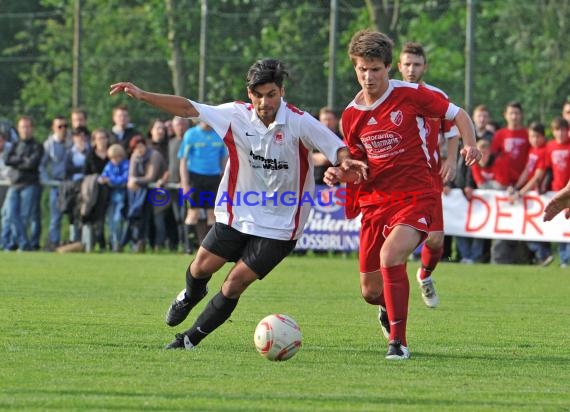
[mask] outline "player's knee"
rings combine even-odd
[[[374,305],[378,305],[380,304],[380,300],[381,294],[376,290],[371,289],[367,288],[361,288],[361,293],[364,300],[368,303]]]
[[[235,277],[228,277],[224,282],[222,286],[222,294],[228,298],[235,299],[239,298],[241,295],[255,279],[245,278],[237,276]]]
[[[443,232],[431,232],[425,243],[429,248],[433,250],[437,250],[443,248],[444,244],[444,236]]]

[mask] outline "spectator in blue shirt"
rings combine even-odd
[[[200,245],[203,238],[215,221],[214,208],[214,201],[228,154],[222,139],[206,122],[201,122],[196,126],[190,128],[185,134],[179,150],[181,186],[186,194],[192,188],[191,200],[185,221],[190,237],[195,237]],[[200,216],[200,209],[206,209],[207,229],[202,233],[198,234],[196,229]]]
[[[123,234],[123,210],[125,206],[126,192],[126,185],[128,180],[129,170],[129,161],[126,157],[126,150],[119,144],[114,144],[109,147],[108,152],[109,161],[105,166],[101,175],[98,179],[99,183],[108,185],[110,189],[108,212],[108,216],[111,245],[112,252],[120,252],[120,244]]]

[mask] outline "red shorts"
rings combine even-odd
[[[359,268],[361,273],[366,273],[380,270],[380,251],[385,240],[396,225],[407,225],[417,230],[422,233],[422,242],[427,237],[432,219],[432,214],[435,208],[435,196],[431,195],[416,199],[413,203],[401,205],[401,204],[390,205],[383,207],[371,206],[362,208],[362,214],[360,234],[359,257]]]
[[[433,210],[432,219],[429,229],[430,232],[443,232],[444,230],[443,214],[442,195],[443,194],[439,193],[435,197],[435,206]]]

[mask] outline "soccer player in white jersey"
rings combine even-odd
[[[466,142],[462,152],[468,165],[477,162],[481,155],[475,146],[474,128],[469,115],[462,109],[451,103],[442,96],[421,85],[388,79],[392,61],[392,40],[382,33],[362,29],[353,36],[348,49],[361,89],[342,114],[342,129],[351,154],[356,159],[366,160],[369,167],[367,181],[356,183],[358,176],[352,171],[346,171],[339,167],[330,167],[325,174],[325,182],[330,185],[342,181],[350,183],[346,189],[352,191],[355,203],[347,206],[347,217],[353,217],[362,212],[359,255],[361,293],[367,303],[386,307],[389,328],[387,360],[404,360],[410,357],[406,337],[406,324],[408,315],[409,283],[405,264],[409,255],[427,236],[435,207],[435,190],[431,175],[425,118],[444,118],[454,121]]]
[[[451,121],[437,118],[424,118],[428,127],[427,146],[430,159],[431,172],[434,186],[437,190],[436,197],[436,208],[433,214],[433,220],[429,228],[429,234],[421,249],[421,265],[416,274],[416,278],[420,286],[422,299],[427,307],[434,308],[440,303],[432,279],[432,275],[444,251],[444,235],[443,212],[441,195],[443,191],[445,181],[452,181],[455,176],[459,140],[457,128]],[[439,89],[424,82],[423,77],[427,67],[427,60],[425,52],[421,44],[407,41],[401,52],[398,67],[404,81],[421,84],[448,99],[447,95]],[[439,148],[440,142],[445,138],[447,158],[442,162]],[[382,307],[378,316],[382,318]]]
[[[304,195],[312,196],[314,189],[313,165],[311,155],[314,148],[324,154],[331,163],[341,166],[350,173],[365,179],[367,166],[363,162],[351,160],[345,145],[336,135],[310,115],[285,102],[283,82],[287,74],[282,63],[274,59],[263,59],[253,64],[247,74],[247,92],[251,103],[235,102],[214,106],[199,103],[182,97],[147,92],[128,82],[117,83],[110,86],[110,95],[121,92],[174,115],[206,122],[221,136],[228,149],[229,157],[216,198],[215,208],[216,222],[204,240],[186,273],[186,288],[175,298],[166,315],[166,324],[176,326],[186,319],[191,309],[206,295],[208,280],[228,261],[235,262],[220,290],[208,303],[191,328],[180,334],[168,345],[168,349],[184,348],[191,349],[228,319],[235,308],[242,293],[257,279],[262,279],[284,258],[292,251],[306,223],[311,203]]]

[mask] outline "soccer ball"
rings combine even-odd
[[[289,359],[296,354],[300,347],[302,338],[300,329],[295,320],[288,316],[283,314],[272,314],[262,319],[258,324],[255,330],[254,337],[255,346],[260,355],[271,361],[283,361]]]

